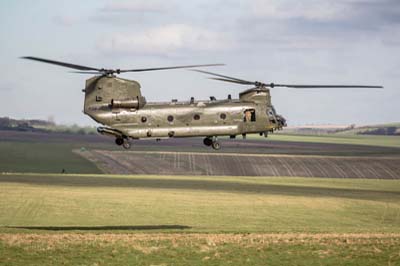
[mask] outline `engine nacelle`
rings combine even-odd
[[[123,100],[116,100],[112,99],[111,102],[111,108],[119,108],[134,109],[138,109],[139,107],[139,102],[137,99]]]

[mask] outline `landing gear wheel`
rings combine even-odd
[[[212,141],[212,148],[215,150],[220,150],[221,146],[219,142],[218,141],[214,141],[213,143]]]
[[[124,142],[123,138],[119,137],[115,139],[115,143],[119,146],[121,146]]]
[[[205,137],[207,138],[204,138],[203,142],[205,146],[209,146],[208,147],[212,145],[213,141],[211,138]]]
[[[124,147],[122,148],[129,149],[131,148],[131,145],[129,141],[127,140],[125,141],[124,141],[122,145]]]

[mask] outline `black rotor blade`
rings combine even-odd
[[[127,70],[119,70],[120,73],[131,72],[138,72],[151,71],[162,70],[175,69],[188,68],[201,67],[218,66],[222,66],[226,64],[203,64],[201,65],[194,65],[176,66],[168,67],[150,68],[133,69]]]
[[[253,84],[256,82],[253,82],[245,80],[232,77],[219,74],[211,72],[200,70],[195,69],[190,71],[194,71],[206,74],[212,75],[226,79],[235,80],[241,82],[243,82],[243,84]]]
[[[239,84],[246,85],[254,85],[257,87],[268,87],[272,88],[277,87],[282,87],[302,89],[325,88],[383,88],[383,86],[360,85],[302,85],[284,84],[280,84],[268,83],[268,84],[256,81],[254,82],[249,81],[232,77],[215,73],[201,70],[200,70],[195,69],[190,71],[194,71],[215,76],[220,77],[218,78],[210,78],[210,79]]]
[[[255,83],[253,82],[254,83],[250,82],[246,82],[229,79],[219,78],[209,78],[209,79],[221,81],[234,83],[244,85],[252,85]]]
[[[100,74],[104,74],[104,72],[88,71],[71,71],[68,73],[83,74],[90,74],[95,75]]]
[[[26,56],[20,58],[25,59],[37,61],[41,62],[46,63],[57,65],[69,68],[80,70],[90,70],[101,71],[101,69],[85,66],[79,65],[63,62],[46,59],[36,57]]]
[[[383,88],[383,86],[379,86],[361,85],[298,85],[280,84],[271,84],[268,86],[275,87],[282,87],[293,88],[304,89],[323,88]]]

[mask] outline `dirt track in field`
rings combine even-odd
[[[143,151],[121,151],[93,150],[79,153],[84,157],[95,163],[103,172],[113,174],[138,174],[161,175],[202,175],[211,176],[215,175],[242,176],[287,176],[310,177],[355,178],[400,179],[400,157],[380,157],[360,156],[356,157],[305,155],[277,155],[255,154],[211,153],[185,152]]]
[[[207,250],[217,245],[232,244],[238,244],[247,247],[259,246],[263,244],[274,244],[283,243],[300,244],[305,242],[310,243],[322,243],[339,245],[360,244],[395,244],[399,242],[400,234],[396,233],[385,234],[381,233],[367,233],[347,234],[325,233],[317,233],[313,234],[307,233],[302,233],[298,234],[290,233],[276,234],[272,233],[268,234],[253,233],[247,234],[231,234],[227,233],[221,234],[210,234],[188,233],[182,234],[178,233],[160,234],[155,233],[149,234],[144,233],[130,234],[117,234],[107,233],[97,234],[91,233],[79,234],[73,233],[51,234],[0,234],[0,241],[10,246],[36,245],[45,244],[47,249],[50,249],[61,246],[86,243],[95,241],[104,245],[118,243],[138,247],[145,247],[149,244],[160,243],[166,244],[165,241],[173,241],[176,246],[200,244],[208,246]]]

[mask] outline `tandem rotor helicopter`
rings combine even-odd
[[[167,103],[163,102],[147,103],[145,98],[141,93],[141,86],[137,81],[119,78],[117,74],[125,73],[187,68],[218,66],[223,64],[193,65],[155,68],[133,69],[126,70],[97,68],[34,57],[28,56],[22,58],[65,67],[77,70],[75,73],[96,75],[86,80],[84,106],[84,113],[103,126],[98,127],[97,131],[101,134],[110,136],[115,138],[115,143],[127,149],[131,148],[131,140],[154,138],[158,140],[168,138],[193,137],[204,137],[203,144],[219,151],[221,147],[217,137],[222,136],[228,136],[232,139],[241,134],[245,139],[246,134],[258,133],[267,137],[269,132],[280,130],[286,126],[286,119],[282,116],[277,114],[271,102],[270,89],[281,87],[300,89],[313,88],[384,88],[380,86],[352,85],[297,85],[254,82],[205,71],[196,69],[191,70],[212,76],[210,79],[250,86],[252,87],[240,93],[238,99],[232,99],[230,94],[225,100],[218,100],[211,96],[209,100],[196,100],[192,97],[190,101],[180,102],[176,100]]]

